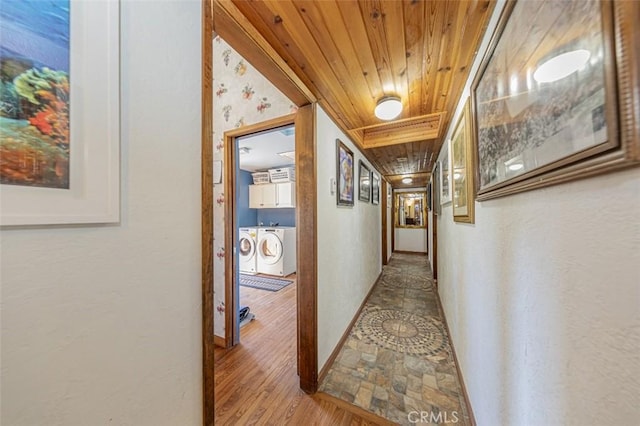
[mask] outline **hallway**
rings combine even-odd
[[[471,424],[457,372],[449,340],[433,283],[431,270],[426,256],[395,253],[391,258],[339,354],[330,369],[319,390],[400,424],[414,424],[422,418],[422,423],[446,423]]]

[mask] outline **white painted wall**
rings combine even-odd
[[[427,215],[428,219],[427,226],[427,232],[428,246],[427,248],[429,261],[432,266],[433,264],[433,226],[434,221],[437,217],[432,210],[428,210]]]
[[[357,200],[357,187],[355,191],[356,200],[353,207],[337,207],[336,202],[336,195],[330,192],[330,180],[336,177],[336,139],[338,138],[354,152],[355,164],[361,159],[373,170],[372,166],[363,156],[347,136],[339,129],[322,109],[318,106],[317,111],[316,155],[318,180],[317,192],[318,200],[317,218],[318,252],[318,368],[321,369],[338,343],[381,271],[381,206]]]
[[[201,2],[168,1],[158,2],[123,1],[121,7],[122,65],[121,224],[110,226],[53,227],[1,230],[2,254],[0,261],[1,319],[1,425],[197,425],[202,423],[200,228],[200,136]]]
[[[636,424],[640,414],[640,351],[640,175],[636,169],[476,204],[476,225],[453,224],[451,206],[446,207],[438,225],[439,291],[473,409],[479,425],[534,425]]]
[[[427,229],[395,228],[395,251],[402,251],[426,253],[427,251]]]
[[[394,228],[393,215],[393,200],[392,193],[393,193],[390,183],[387,186],[387,231],[387,260],[389,260],[393,254],[392,239],[392,233]]]
[[[477,203],[474,225],[453,223],[451,204],[443,208],[438,220],[438,288],[472,406],[479,425],[548,425],[637,424],[640,413],[640,217],[640,169],[629,170]],[[472,69],[471,76],[451,123],[456,123],[472,79],[504,2],[500,0]]]

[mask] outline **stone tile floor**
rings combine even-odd
[[[399,424],[434,424],[455,423],[459,425],[470,425],[469,416],[465,405],[449,340],[437,302],[430,268],[427,256],[394,253],[388,265],[383,268],[382,276],[364,307],[339,354],[330,369],[319,390],[346,401]]]

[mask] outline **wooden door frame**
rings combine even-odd
[[[299,262],[297,274],[298,285],[297,298],[299,312],[303,312],[303,316],[298,318],[298,368],[301,388],[306,392],[312,393],[317,390],[317,226],[317,176],[315,154],[315,98],[290,68],[255,30],[250,30],[232,3],[215,0],[202,0],[202,21],[201,118],[202,122],[201,145],[201,208],[202,238],[201,242],[202,260],[202,321],[203,425],[213,426],[215,417],[214,360],[214,314],[213,297],[214,283],[213,220],[213,38],[218,33],[299,108],[295,118],[296,134],[296,162],[298,172],[296,190],[298,207],[296,211],[298,252],[304,262]]]
[[[382,266],[387,265],[388,261],[388,251],[387,247],[388,243],[388,237],[387,239],[388,231],[387,226],[388,222],[387,211],[387,206],[388,202],[387,197],[387,188],[388,184],[384,178],[382,180],[381,192],[382,204],[381,202],[382,214],[382,251],[381,249],[382,257]]]
[[[225,245],[227,254],[225,258],[225,335],[224,339],[226,349],[238,344],[240,339],[238,324],[234,319],[239,300],[239,292],[236,284],[238,279],[237,270],[237,250],[238,236],[236,230],[238,229],[236,205],[237,195],[237,186],[235,181],[237,161],[236,151],[235,147],[237,138],[285,126],[295,125],[295,113],[254,124],[230,130],[224,133],[224,158],[225,179],[224,183],[225,205]]]
[[[213,39],[214,35],[213,26],[213,4],[207,0],[202,0],[202,34],[201,47],[202,53],[201,76],[201,121],[202,125],[201,136],[201,257],[202,341],[202,366],[203,384],[202,388],[203,406],[202,410],[203,424],[207,426],[214,426],[214,407],[215,403],[214,374],[214,338],[213,267],[213,125]]]

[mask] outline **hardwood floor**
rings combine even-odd
[[[272,292],[244,287],[240,291],[240,306],[249,306],[256,319],[243,327],[240,332],[240,344],[228,350],[221,348],[215,348],[215,425],[222,425],[284,424],[299,425],[370,425],[387,423],[365,411],[348,405],[325,394],[308,395],[299,389],[299,380],[296,370],[296,282],[277,292]]]

